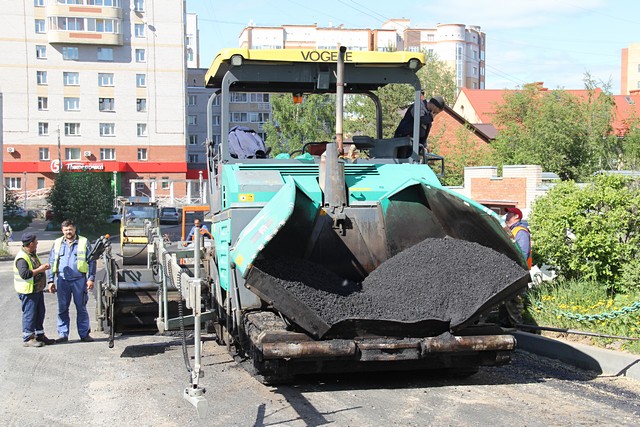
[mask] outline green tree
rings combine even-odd
[[[91,231],[104,225],[112,210],[113,196],[110,183],[111,179],[110,174],[85,172],[81,173],[67,172],[62,172],[57,175],[54,183],[46,199],[52,207],[55,221],[59,223],[66,219],[72,219],[78,227],[86,231]]]
[[[624,136],[621,138],[617,138],[620,145],[617,154],[616,170],[640,170],[640,118],[634,113],[624,121]]]
[[[589,175],[595,170],[593,156],[588,143],[588,127],[586,123],[586,107],[582,100],[562,90],[546,91],[535,85],[527,85],[523,90],[508,93],[505,97],[505,102],[497,107],[495,122],[500,131],[493,144],[496,149],[502,164],[540,164],[545,171],[555,172],[563,179],[578,179]]]
[[[630,265],[638,266],[638,259],[640,240],[640,221],[638,216],[640,207],[640,181],[617,175],[599,175],[586,185],[581,186],[572,181],[563,182],[555,186],[544,196],[537,199],[534,204],[530,219],[534,253],[537,262],[547,263],[556,267],[565,278],[593,280],[606,286],[609,291],[615,292],[624,288],[623,276],[630,273]]]
[[[16,192],[13,190],[5,189],[5,199],[3,205],[5,211],[9,211],[14,210],[19,207],[18,204],[18,198]]]
[[[403,116],[404,112],[414,101],[415,92],[411,86],[400,84],[390,84],[374,91],[380,100],[382,107],[382,120],[383,138],[391,138]],[[439,60],[436,54],[427,52],[425,65],[417,73],[422,88],[425,92],[427,99],[435,95],[441,95],[449,104],[455,99],[456,93],[455,74],[445,62]],[[346,116],[344,124],[345,137],[362,134],[376,137],[376,124],[375,120],[376,114],[375,105],[369,97],[363,95],[347,96],[345,103],[345,110]]]
[[[425,66],[420,69],[417,74],[421,82],[421,86],[425,92],[427,99],[433,96],[438,95],[442,96],[447,103],[453,103],[457,95],[455,70],[445,62],[440,60],[436,53],[426,51],[425,54],[426,57]]]
[[[300,104],[294,104],[291,94],[275,94],[271,96],[272,112],[272,121],[265,124],[264,128],[267,135],[266,143],[272,150],[272,155],[300,150],[306,142],[335,141],[335,95],[317,95],[313,94],[305,96],[304,101]]]

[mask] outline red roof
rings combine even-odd
[[[461,93],[465,95],[482,124],[491,125],[493,121],[498,105],[504,102],[504,96],[509,93],[516,91],[514,90],[498,90],[474,89],[462,88]],[[613,95],[616,108],[613,118],[612,126],[615,134],[622,137],[627,131],[631,121],[640,119],[640,90],[638,91],[631,91],[631,95]],[[585,89],[581,90],[564,90],[568,93],[587,101],[590,95],[590,91]],[[595,96],[599,96],[602,92],[601,88],[596,88],[595,92]],[[541,90],[547,90],[545,87]]]
[[[504,102],[504,98],[506,94],[516,92],[515,90],[481,89],[474,89],[462,88],[461,90],[466,96],[473,108],[476,114],[480,119],[482,124],[492,124],[494,116],[498,106]],[[565,92],[588,101],[590,93],[587,89],[581,90],[564,90]],[[595,88],[596,97],[603,91],[599,88]],[[540,89],[544,91],[549,89],[542,87]],[[543,83],[538,83],[541,87]]]
[[[625,134],[629,127],[629,120],[640,119],[640,92],[635,91],[628,95],[617,95],[613,96],[616,107],[616,111],[612,125],[616,135],[621,136]]]
[[[504,101],[504,95],[515,91],[511,90],[474,89],[473,89],[462,88],[460,92],[464,93],[475,111],[476,115],[480,118],[481,123],[486,124],[492,123],[498,105],[502,104]]]

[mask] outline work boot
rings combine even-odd
[[[57,343],[64,343],[68,341],[68,337],[66,336],[60,336],[54,341]]]
[[[44,343],[40,341],[37,341],[35,338],[31,337],[28,341],[24,341],[23,343],[23,347],[40,347],[44,346]]]
[[[94,338],[92,338],[89,334],[84,337],[80,338],[81,342],[94,342]]]
[[[46,335],[42,334],[43,335],[37,335],[35,339],[36,341],[41,342],[45,345],[51,345],[56,343],[56,340],[48,338]]]

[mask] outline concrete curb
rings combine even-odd
[[[549,338],[526,332],[515,331],[511,334],[517,339],[517,348],[538,355],[558,360],[581,369],[585,369],[610,375],[628,377],[633,379],[640,380],[640,356],[622,352],[604,349],[592,346]]]

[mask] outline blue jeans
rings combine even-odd
[[[29,294],[18,294],[21,301],[22,311],[22,335],[23,341],[27,341],[32,337],[44,334],[44,330],[45,306],[43,293],[42,291]]]
[[[86,305],[88,301],[88,292],[86,286],[86,281],[85,277],[69,281],[62,278],[58,277],[56,281],[58,304],[58,313],[57,328],[59,337],[69,337],[70,320],[69,311],[72,297],[77,311],[77,327],[80,338],[83,338],[89,334],[90,330],[90,320]]]

